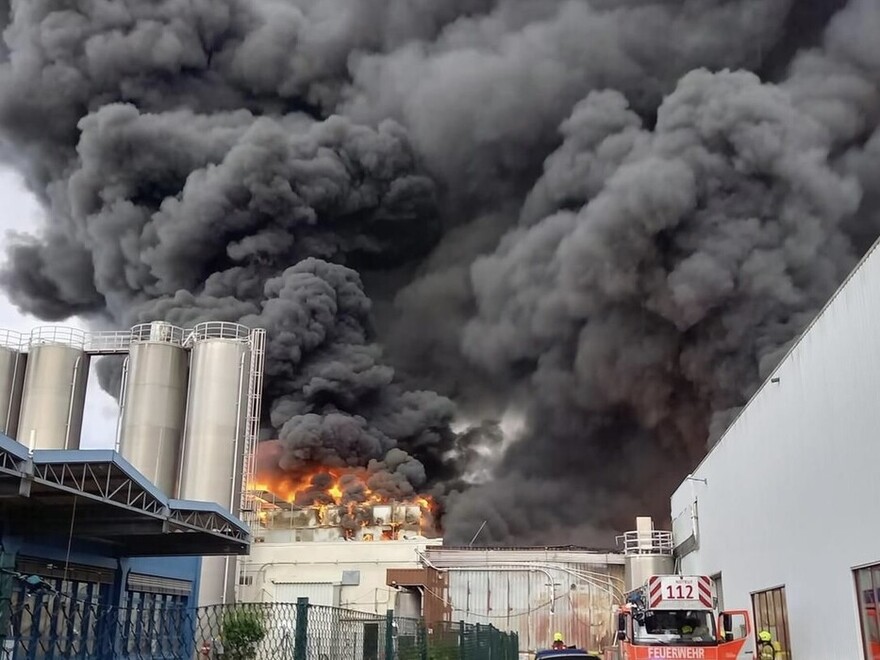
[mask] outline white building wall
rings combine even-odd
[[[880,561],[880,351],[880,251],[873,250],[693,474],[708,483],[687,480],[674,492],[671,502],[677,544],[685,540],[691,502],[697,500],[698,549],[682,558],[682,573],[721,574],[726,609],[751,609],[750,593],[785,585],[793,658],[800,660],[858,659],[863,657],[852,568]]]
[[[386,585],[386,571],[390,568],[420,568],[418,552],[423,552],[428,545],[441,545],[442,539],[420,539],[401,541],[347,542],[257,543],[252,546],[250,555],[241,559],[239,572],[245,583],[239,585],[238,601],[243,602],[295,602],[298,592],[300,597],[321,594],[321,605],[327,598],[327,584],[334,587],[335,606],[371,613],[383,614],[394,607],[394,591]],[[343,572],[359,571],[359,585],[343,586]]]

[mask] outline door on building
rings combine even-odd
[[[753,613],[755,622],[756,645],[757,643],[757,635],[762,631],[769,631],[772,637],[773,645],[777,651],[776,658],[792,659],[785,590],[784,585],[780,587],[759,592],[753,593],[752,598]]]
[[[379,623],[366,623],[364,626],[363,649],[363,660],[378,660],[379,656]]]
[[[854,570],[860,617],[860,626],[863,640],[864,658],[868,660],[880,660],[880,616],[877,609],[880,598],[880,564]]]

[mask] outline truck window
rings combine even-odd
[[[658,644],[713,645],[717,643],[716,628],[712,612],[701,610],[656,610],[647,612],[643,622],[634,621],[634,644]]]

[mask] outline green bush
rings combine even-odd
[[[224,658],[228,660],[256,660],[256,647],[265,637],[267,633],[261,612],[254,610],[234,610],[224,615],[222,637],[224,649]]]
[[[448,645],[444,646],[438,646],[429,648],[428,655],[429,660],[459,660],[459,649],[457,645]]]

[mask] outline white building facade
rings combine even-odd
[[[239,589],[237,599],[241,602],[295,603],[299,597],[308,597],[311,604],[339,607],[383,615],[395,606],[395,590],[386,585],[387,570],[391,568],[421,568],[420,556],[429,546],[442,544],[442,539],[411,539],[366,542],[341,540],[321,542],[256,543],[252,547],[250,556],[241,559],[239,566]]]
[[[876,604],[880,598],[880,309],[880,252],[874,247],[695,471],[676,491],[671,500],[674,541],[682,573],[716,576],[723,608],[751,610],[759,630],[766,627],[784,648],[781,657],[797,660],[880,660],[880,636]]]

